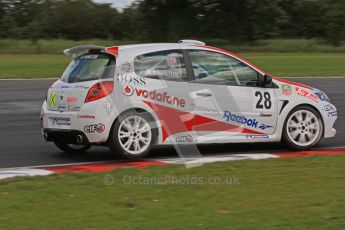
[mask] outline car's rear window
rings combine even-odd
[[[77,58],[73,59],[64,72],[61,79],[62,81],[70,83],[87,81],[101,79],[111,78],[114,76],[115,64],[115,58],[114,56],[102,53],[98,53],[94,54],[89,53],[80,56]]]

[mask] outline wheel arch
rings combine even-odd
[[[157,136],[155,138],[155,143],[153,144],[157,144],[159,142],[158,137],[160,136],[160,132],[158,128],[158,122],[154,114],[143,108],[137,107],[133,107],[135,108],[130,108],[123,111],[117,115],[112,123],[110,131],[108,136],[107,143],[111,137],[111,135],[110,135],[113,131],[115,123],[117,122],[120,116],[131,111],[134,111],[138,113],[145,113],[149,114],[152,118],[152,119],[155,123],[156,124],[155,128],[157,131]]]
[[[280,133],[283,133],[283,130],[285,126],[285,122],[287,121],[288,117],[292,110],[293,110],[298,107],[304,106],[309,107],[313,109],[317,112],[321,119],[323,129],[322,130],[322,136],[320,137],[324,137],[325,129],[324,119],[321,113],[317,107],[315,105],[307,103],[300,103],[302,104],[298,104],[291,108],[287,114],[284,120],[284,125],[282,127],[282,132]]]

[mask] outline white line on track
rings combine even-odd
[[[72,163],[56,164],[40,165],[26,166],[7,168],[0,168],[0,172],[4,170],[26,169],[27,168],[45,168],[56,167],[73,166],[82,165],[93,164],[112,163],[116,163],[127,162],[129,161],[113,160],[109,160],[107,161],[100,161],[82,162]],[[232,155],[240,155],[261,154],[276,154],[280,152],[283,152],[283,150],[269,150],[265,151],[259,150],[258,151],[240,152],[228,153],[216,154],[212,154],[204,155],[203,158],[214,157],[229,157]],[[159,161],[163,160],[166,161],[179,159],[178,155],[173,157],[153,158],[143,159],[143,161]],[[314,148],[313,150],[331,149],[344,148],[345,148],[345,146],[334,146],[329,147],[324,147]],[[293,151],[290,152],[293,153]],[[290,150],[285,150],[288,151]]]

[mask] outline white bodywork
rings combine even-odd
[[[149,112],[155,119],[158,130],[157,144],[186,143],[216,143],[239,142],[276,142],[281,140],[283,126],[287,116],[292,109],[299,105],[308,105],[316,109],[321,115],[324,125],[323,137],[327,138],[335,136],[336,132],[333,126],[337,117],[335,107],[328,102],[320,100],[314,93],[312,88],[304,85],[275,78],[272,79],[276,87],[268,88],[253,86],[243,86],[199,83],[191,81],[168,81],[138,76],[134,70],[134,59],[139,55],[157,51],[172,50],[207,50],[224,54],[237,59],[263,75],[266,73],[244,60],[228,52],[214,48],[200,45],[192,42],[184,43],[169,44],[152,44],[119,46],[116,54],[116,66],[113,79],[114,83],[114,89],[110,95],[95,101],[84,103],[85,98],[91,86],[103,80],[96,80],[73,83],[68,83],[58,80],[49,88],[47,99],[42,106],[42,128],[56,130],[77,130],[84,133],[89,143],[94,144],[98,143],[103,144],[107,142],[113,125],[116,118],[125,111],[133,109],[138,109]],[[93,46],[86,46],[64,51],[68,56],[75,57],[93,48]],[[269,106],[257,107],[260,94],[269,96]],[[204,72],[201,67],[193,63],[193,68],[200,72]],[[110,51],[102,47],[94,47],[105,52]],[[50,104],[51,96],[55,97],[54,105]],[[98,130],[97,126],[101,124],[102,128]],[[177,101],[172,102],[173,96]],[[261,104],[266,102],[264,97]]]

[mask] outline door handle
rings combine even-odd
[[[260,113],[260,117],[270,117],[274,114],[271,113]]]
[[[206,97],[210,97],[213,95],[210,93],[196,93],[197,96]]]

